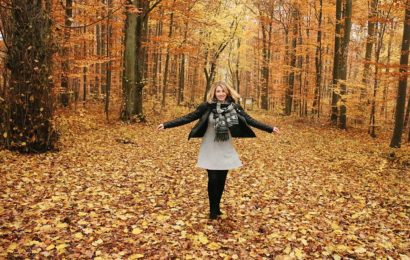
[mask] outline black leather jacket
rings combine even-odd
[[[208,102],[204,102],[197,107],[196,110],[186,115],[176,119],[163,123],[165,129],[180,126],[191,122],[195,120],[200,119],[192,129],[188,137],[188,141],[191,138],[198,138],[203,137],[208,126],[208,119],[212,109],[210,104]],[[249,126],[252,126],[264,131],[271,133],[273,132],[273,128],[270,126],[257,121],[247,114],[239,104],[234,103],[235,108],[237,112],[239,124],[235,125],[230,128],[230,132],[232,137],[246,138],[257,137],[253,131]]]

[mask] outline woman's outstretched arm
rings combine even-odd
[[[279,129],[276,127],[272,127],[268,125],[258,121],[245,112],[243,108],[238,103],[238,113],[244,117],[245,117],[246,121],[249,125],[264,131],[271,133],[279,133]]]
[[[163,130],[163,129],[175,127],[183,125],[191,122],[200,118],[207,108],[207,104],[208,103],[204,102],[197,107],[196,110],[190,113],[183,116],[170,121],[166,122],[162,124],[158,125],[157,130]]]

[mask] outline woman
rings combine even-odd
[[[220,203],[224,188],[228,170],[240,167],[242,164],[232,144],[231,137],[246,138],[255,137],[255,134],[249,126],[252,126],[270,133],[278,133],[279,129],[259,122],[249,116],[237,102],[240,96],[235,90],[227,85],[223,82],[216,82],[211,87],[207,95],[207,101],[199,105],[195,111],[174,120],[161,124],[156,128],[159,130],[180,126],[198,119],[200,119],[190,132],[188,139],[203,137],[199,153],[197,166],[206,169],[208,173],[208,192],[210,208],[210,219],[215,219],[223,213],[220,210]]]

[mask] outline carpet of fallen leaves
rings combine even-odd
[[[373,140],[364,133],[340,131],[320,124],[310,125],[292,120],[252,113],[259,120],[281,127],[281,135],[275,135],[256,130],[258,138],[234,140],[244,166],[229,173],[222,204],[223,218],[216,221],[208,221],[207,178],[205,171],[195,167],[200,140],[186,140],[192,124],[158,132],[154,130],[158,123],[187,112],[184,108],[176,108],[161,116],[149,115],[147,123],[127,124],[116,121],[107,124],[98,110],[81,108],[74,112],[61,112],[56,122],[61,132],[60,151],[25,156],[0,149],[0,258],[39,258],[104,259],[172,258],[191,259],[203,258],[248,259],[361,259],[376,258],[409,259],[410,255],[410,172],[407,166],[388,159],[394,153],[387,148],[388,141],[380,139]]]

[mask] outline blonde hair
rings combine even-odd
[[[224,82],[220,81],[213,83],[211,87],[208,92],[207,97],[207,102],[210,103],[214,102],[216,99],[215,95],[216,89],[219,85],[227,94],[227,98],[229,98],[233,99],[234,102],[238,102],[238,101],[240,97],[239,93],[234,89],[228,85]]]

